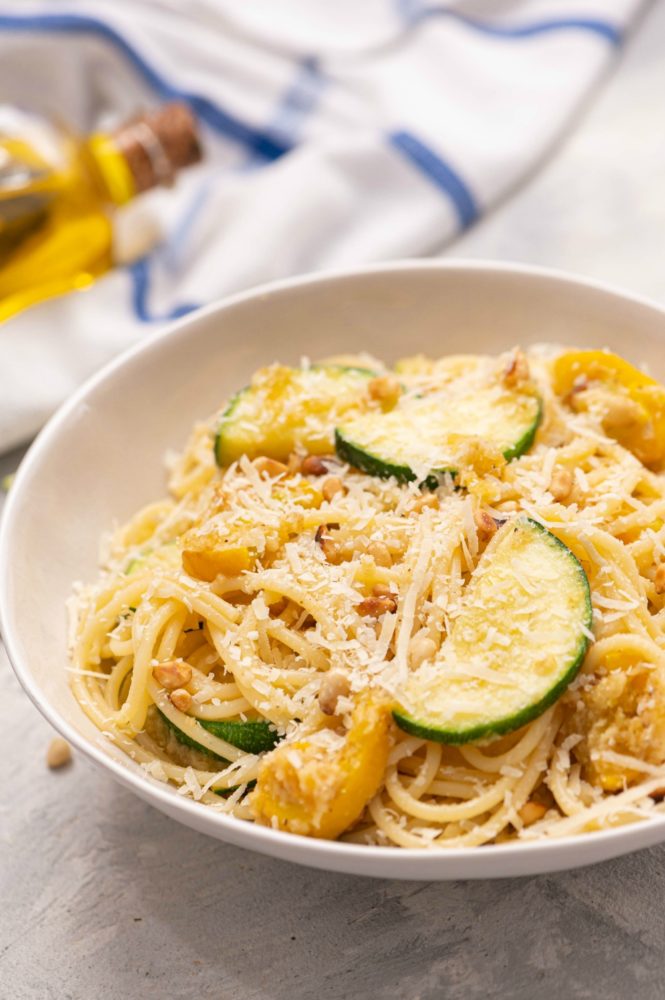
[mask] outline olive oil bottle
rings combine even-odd
[[[186,105],[173,102],[147,114],[140,115],[111,132],[99,132],[83,138],[43,120],[5,107],[0,114],[0,323],[21,310],[50,297],[86,287],[114,265],[114,211],[139,194],[158,185],[170,185],[181,168],[197,162],[201,157],[197,123]]]

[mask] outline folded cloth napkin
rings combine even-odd
[[[112,356],[180,315],[230,292],[295,273],[423,254],[441,247],[514,187],[548,152],[610,62],[641,5],[641,0],[356,0],[252,0],[89,0],[36,3],[0,4],[0,91],[2,101],[64,118],[83,133],[103,122],[176,97],[189,101],[203,125],[206,163],[184,174],[174,190],[146,194],[139,209],[157,219],[165,238],[157,250],[128,266],[117,268],[90,289],[33,307],[0,327],[0,451],[27,439],[80,382]]]

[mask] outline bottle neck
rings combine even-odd
[[[138,115],[111,133],[95,133],[86,140],[85,148],[92,161],[105,199],[117,205],[122,205],[136,195],[158,186],[170,186],[181,168],[197,163],[202,155],[196,121],[190,109],[182,103],[171,102],[154,111]]]
[[[85,149],[92,162],[105,199],[118,206],[127,203],[138,193],[133,173],[125,156],[118,147],[112,135],[99,132],[89,136],[85,144]]]

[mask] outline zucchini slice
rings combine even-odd
[[[272,725],[264,720],[218,720],[212,721],[198,719],[198,724],[214,735],[237,747],[246,753],[259,754],[273,749],[280,738]],[[213,757],[221,761],[224,759],[188,736],[160,711],[160,717],[173,733],[179,742],[209,756]]]
[[[448,744],[459,744],[493,737],[515,730],[544,712],[563,692],[580,669],[587,649],[592,619],[591,599],[587,576],[574,554],[548,530],[524,516],[505,525],[486,552],[465,593],[463,608],[434,662],[425,663],[409,677],[394,717],[399,727],[416,736]]]
[[[234,395],[222,416],[215,442],[215,455],[218,464],[224,468],[245,454],[250,458],[265,456],[284,461],[298,444],[311,454],[324,454],[333,452],[334,428],[341,420],[379,406],[368,395],[368,381],[377,374],[371,370],[340,365],[323,365],[297,369],[273,364],[256,372],[250,385]]]
[[[481,439],[508,461],[522,454],[532,445],[542,414],[542,405],[539,397],[530,392],[508,389],[498,385],[468,387],[457,393],[428,395],[423,397],[404,397],[389,413],[371,413],[360,415],[338,426],[335,432],[335,448],[340,459],[371,475],[387,478],[393,476],[400,482],[418,481],[431,488],[436,487],[438,479],[444,472],[455,473],[465,466],[464,451],[471,439]]]

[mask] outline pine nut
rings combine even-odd
[[[191,694],[185,688],[180,688],[171,692],[170,696],[170,700],[175,707],[182,712],[186,712],[191,708],[192,700]]]
[[[334,565],[338,565],[342,560],[342,551],[337,542],[332,539],[325,533],[330,526],[320,525],[315,534],[315,540],[319,545],[327,561]]]
[[[326,475],[328,472],[328,468],[318,456],[314,455],[308,455],[302,460],[301,471],[303,475],[310,475],[317,476]]]
[[[553,469],[550,482],[549,491],[552,495],[555,501],[562,502],[570,497],[573,485],[573,475],[567,467],[559,466]]]
[[[396,609],[397,605],[395,599],[389,596],[373,596],[366,598],[357,605],[357,610],[360,615],[374,617],[378,617],[386,613],[393,613]]]
[[[152,672],[155,679],[161,686],[170,691],[186,686],[190,682],[192,675],[192,670],[191,666],[183,661],[175,660],[171,660],[163,663],[154,668]]]
[[[436,495],[428,492],[423,494],[415,499],[411,507],[410,512],[420,512],[425,508],[430,508],[435,509],[439,507],[439,501]]]
[[[288,466],[281,462],[275,460],[271,458],[262,456],[258,458],[254,461],[254,466],[260,474],[264,474],[271,478],[275,478],[288,472]]]
[[[329,477],[322,483],[321,492],[325,500],[329,502],[339,493],[344,491],[344,487],[342,481],[337,477]]]
[[[348,695],[350,688],[349,680],[347,676],[340,672],[336,671],[331,673],[326,674],[322,681],[318,696],[319,706],[322,712],[326,715],[330,716],[336,713],[337,705],[339,698]]]
[[[409,667],[414,670],[427,660],[432,660],[436,654],[437,648],[435,643],[427,634],[419,633],[412,638],[409,645],[408,654]]]
[[[541,819],[547,811],[545,806],[534,801],[529,801],[517,812],[525,827],[531,825]]]
[[[477,534],[480,540],[486,540],[492,537],[495,533],[497,529],[497,524],[490,514],[485,511],[479,510],[474,513],[474,521]]]
[[[642,409],[638,403],[628,397],[617,394],[609,394],[603,399],[604,411],[601,422],[604,429],[610,436],[618,434],[639,426],[642,420]]]
[[[392,559],[389,548],[382,542],[378,541],[375,541],[370,543],[366,550],[367,554],[371,556],[377,566],[384,567],[390,567],[392,564]]]
[[[54,738],[50,743],[47,750],[46,759],[47,766],[51,769],[58,769],[68,764],[72,759],[71,749],[68,743],[62,738]]]

